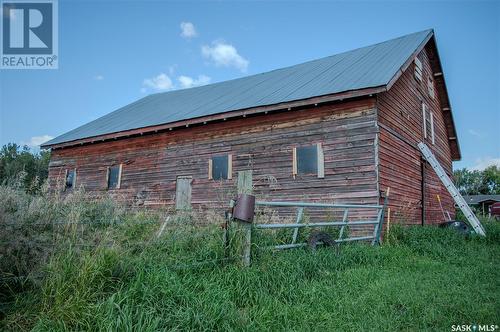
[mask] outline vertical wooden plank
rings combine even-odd
[[[377,239],[377,234],[379,233],[379,229],[381,226],[383,217],[383,213],[384,209],[382,209],[378,211],[377,215],[377,219],[378,223],[374,225],[373,238],[371,244],[374,245],[376,244],[379,239]]]
[[[301,207],[302,208],[298,208],[297,213],[296,220],[296,224],[302,223],[301,222],[303,218],[303,213],[304,209]],[[295,228],[293,233],[292,240],[292,244],[295,244],[298,236],[299,228]]]
[[[433,112],[430,112],[430,122],[431,132],[431,136],[432,144],[435,144],[435,139],[434,122],[434,116]]]
[[[73,186],[73,188],[76,188],[77,182],[77,170],[75,167],[74,171]]]
[[[182,178],[177,177],[176,184],[176,197],[175,195],[176,210],[179,210],[184,209],[185,205],[184,200],[185,202],[185,183]]]
[[[210,158],[208,161],[208,179],[211,180],[213,179],[212,173],[213,173],[212,169],[213,169],[212,159]]]
[[[252,224],[245,222],[237,222],[240,226],[244,232],[244,236],[242,252],[242,262],[243,266],[249,266],[251,262],[251,240]],[[252,194],[253,192],[252,170],[248,170],[244,171],[239,171],[238,173],[237,188],[238,194]]]
[[[188,178],[186,178],[186,185],[187,189],[186,194],[186,207],[187,209],[191,209],[192,191],[192,178],[190,177]]]
[[[176,210],[185,210],[191,208],[191,186],[192,178],[187,176],[178,176],[176,182]]]
[[[122,164],[119,165],[118,179],[116,188],[119,189],[120,189],[121,185],[122,168]]]
[[[228,179],[232,179],[232,171],[233,173],[232,162],[233,156],[234,155],[230,154],[228,156]]]
[[[106,170],[105,186],[105,188],[109,189],[109,179],[110,167],[107,167]]]
[[[318,174],[318,178],[324,178],[324,154],[323,150],[322,145],[321,143],[317,143],[317,160]]]
[[[391,215],[391,209],[390,207],[386,210],[388,211],[387,214],[387,228],[386,232],[387,236],[389,235],[390,231]]]
[[[252,177],[253,173],[252,170],[248,170],[244,171],[240,171],[238,172],[237,185],[237,190],[238,194],[252,194],[253,190],[253,182]]]
[[[293,147],[292,162],[292,172],[293,178],[295,178],[297,174],[297,148],[295,147]]]
[[[242,222],[242,225],[245,231],[244,251],[243,252],[243,265],[248,267],[249,265],[250,267],[251,259],[251,241],[252,225],[253,224],[249,223]]]
[[[63,191],[66,191],[66,185],[68,174],[68,169],[65,169],[64,177],[63,186]]]
[[[423,134],[424,138],[427,138],[427,132],[426,115],[426,106],[422,101],[422,108],[423,126]]]

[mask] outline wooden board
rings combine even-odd
[[[191,208],[191,196],[192,190],[191,186],[192,178],[189,176],[181,176],[177,177],[176,186],[176,210],[186,210]]]

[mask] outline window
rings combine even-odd
[[[116,165],[109,167],[108,166],[107,175],[107,188],[110,189],[119,189],[121,184],[122,164],[118,165]]]
[[[434,143],[435,145],[435,140],[434,121],[434,117],[433,112],[430,112],[427,107],[423,102],[422,105],[422,109],[423,131],[423,135],[424,139],[426,139],[430,138],[433,145]]]
[[[65,189],[71,189],[75,187],[76,181],[76,169],[71,169],[73,170],[66,170],[65,183]]]
[[[432,112],[430,114],[430,132],[432,144],[435,144],[435,139],[434,122],[434,116]]]
[[[435,93],[434,82],[429,76],[428,78],[427,86],[428,88],[428,92],[429,96],[433,99],[435,98]]]
[[[424,139],[428,138],[427,137],[427,109],[425,104],[423,102],[422,104],[422,108],[423,132]]]
[[[213,180],[232,179],[232,155],[213,156],[209,161],[209,171],[208,178]]]
[[[297,168],[298,174],[317,174],[317,146],[308,146],[306,147],[297,147]]]
[[[321,143],[315,144],[317,145],[304,146],[293,148],[293,171],[292,173],[294,177],[297,175],[305,175],[312,174],[316,175],[320,178],[324,178],[324,162],[323,151]]]
[[[417,58],[416,57],[414,61],[415,67],[414,76],[418,81],[422,81],[422,77],[423,69],[422,62]]]

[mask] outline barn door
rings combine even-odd
[[[176,209],[181,210],[191,209],[191,190],[192,176],[178,176],[176,182]]]

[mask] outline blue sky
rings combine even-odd
[[[235,2],[77,1],[59,1],[59,70],[0,70],[0,144],[11,142],[35,145],[47,138],[56,136],[136,100],[149,93],[226,80],[295,64],[378,42],[425,29],[434,28],[450,97],[462,152],[462,161],[455,163],[454,167],[480,167],[495,161],[500,163],[500,1],[474,1],[372,2]]]

